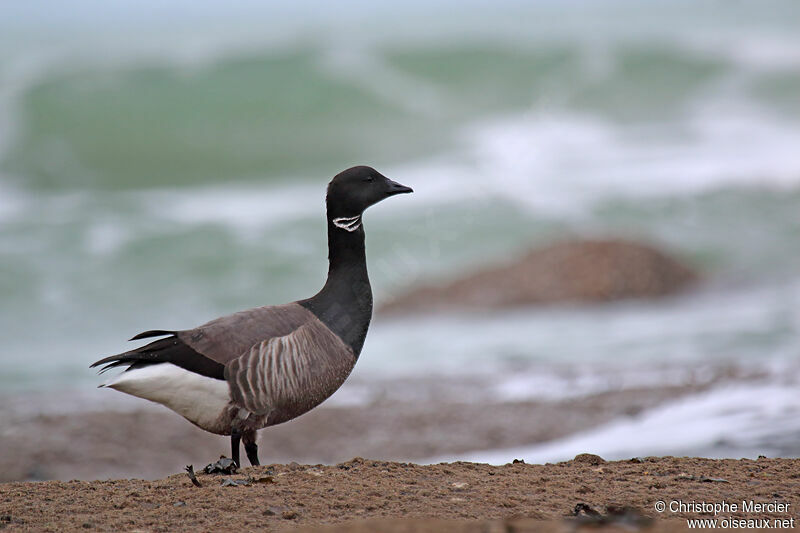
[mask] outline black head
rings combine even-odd
[[[360,215],[370,206],[384,199],[397,194],[414,192],[411,188],[402,185],[387,178],[369,166],[356,166],[343,171],[334,177],[328,186],[327,199],[328,217],[352,217]]]

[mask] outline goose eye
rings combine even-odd
[[[364,181],[366,182],[370,182],[374,181],[374,177],[372,176],[371,176],[364,178],[363,182]]]

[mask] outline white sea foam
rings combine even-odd
[[[191,191],[179,190],[154,190],[137,194],[142,204],[152,216],[183,224],[192,225],[207,223],[223,224],[246,230],[290,222],[315,215],[319,216],[321,208],[324,204],[325,189],[318,184],[305,184],[263,187],[231,184],[230,185],[199,187]]]
[[[754,31],[744,35],[740,32],[720,31],[697,35],[687,38],[685,42],[689,52],[702,53],[712,57],[728,59],[738,66],[758,71],[771,71],[794,70],[800,67],[800,43],[795,35],[786,34],[777,32],[773,31]]]
[[[2,182],[2,176],[0,176],[0,222],[4,222],[17,216],[23,211],[25,203],[23,199],[24,195],[21,191]]]
[[[754,457],[760,454],[771,456],[785,453],[786,438],[800,435],[800,398],[796,382],[790,385],[757,384],[725,386],[700,394],[675,401],[632,417],[627,417],[591,430],[556,440],[529,446],[472,453],[455,456],[431,458],[427,462],[462,460],[498,464],[508,463],[516,457],[531,463],[541,463],[568,460],[581,453],[593,453],[609,460],[655,455],[692,455],[714,457]]]
[[[673,386],[702,385],[719,377],[720,370],[708,365],[638,364],[622,365],[618,363],[606,363],[555,367],[542,364],[540,368],[517,372],[510,376],[500,379],[491,391],[497,401],[527,401],[536,400],[554,402],[612,392]]]
[[[475,170],[468,173],[450,173],[452,182],[460,181],[463,187],[500,196],[524,208],[560,214],[575,214],[597,202],[614,198],[626,198],[689,195],[724,187],[784,187],[800,185],[800,160],[796,156],[796,147],[800,145],[800,125],[768,111],[739,101],[716,106],[702,100],[678,123],[654,127],[630,126],[597,118],[551,112],[488,122],[474,125],[466,136],[469,157],[475,159]]]

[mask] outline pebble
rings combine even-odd
[[[221,486],[225,487],[230,486],[246,486],[251,485],[249,481],[245,479],[235,480],[231,478],[225,478],[222,482]]]

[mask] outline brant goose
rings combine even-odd
[[[242,440],[251,465],[258,465],[256,430],[297,418],[322,402],[341,386],[352,370],[362,349],[372,314],[373,300],[367,271],[362,216],[366,208],[392,195],[413,192],[410,188],[390,180],[370,167],[358,166],[341,172],[329,183],[326,197],[328,228],[329,272],[324,286],[314,297],[282,305],[258,307],[219,318],[193,329],[177,331],[153,330],[138,334],[130,340],[163,337],[139,348],[96,361],[91,367],[104,365],[100,372],[119,366],[128,366],[125,371],[102,385],[164,405],[206,431],[231,436],[232,458],[239,465],[239,445]]]

